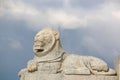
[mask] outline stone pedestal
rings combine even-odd
[[[97,75],[71,75],[57,74],[41,74],[37,72],[33,73],[28,73],[23,77],[21,77],[21,80],[117,80],[117,76],[111,76]]]
[[[35,73],[26,73],[24,77],[23,75],[20,80],[62,80],[63,76],[60,74],[42,74],[38,72],[33,72]]]
[[[118,56],[115,60],[115,69],[117,73],[117,79],[120,80],[120,56]]]
[[[115,76],[109,76],[95,75],[65,75],[63,80],[117,80],[117,77]]]

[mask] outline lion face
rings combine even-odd
[[[33,50],[36,56],[38,56],[38,57],[46,55],[50,50],[52,50],[53,45],[54,47],[55,42],[55,38],[51,30],[47,29],[41,31],[37,34],[36,35],[34,41]]]

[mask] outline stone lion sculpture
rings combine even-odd
[[[98,58],[90,56],[82,56],[71,54],[67,54],[69,53],[65,52],[60,43],[60,37],[59,32],[51,28],[46,28],[37,33],[34,39],[34,41],[33,50],[35,55],[33,59],[28,62],[27,67],[28,68],[23,69],[19,72],[19,76],[21,77],[29,73],[38,72],[41,74],[45,73],[48,74],[55,74],[59,73],[67,75],[71,75],[70,74],[74,75],[78,74],[81,75],[85,74],[83,75],[114,75],[117,73],[114,70],[108,67],[107,63],[106,63],[102,60]]]

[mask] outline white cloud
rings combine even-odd
[[[106,30],[108,33],[115,37],[116,40],[115,41],[119,42],[120,38],[119,39],[118,34],[120,34],[120,6],[114,2],[114,4],[112,0],[111,1],[107,1],[101,4],[101,7],[93,9],[87,10],[83,8],[80,7],[76,9],[72,7],[71,8],[70,1],[68,0],[63,1],[64,5],[65,8],[61,9],[48,8],[43,10],[39,9],[39,8],[32,5],[26,3],[22,0],[16,0],[18,1],[12,0],[7,0],[9,1],[4,1],[4,4],[1,10],[1,12],[2,16],[6,17],[11,16],[15,19],[24,21],[26,23],[26,27],[27,27],[33,30],[38,30],[43,27],[50,26],[56,27],[61,26],[61,28],[72,28],[87,27],[85,28],[91,27],[92,29],[93,25],[95,27],[102,27],[101,30],[105,27],[105,28],[109,29],[108,31]],[[99,34],[101,33],[96,32]],[[93,30],[95,29],[94,27]]]
[[[83,27],[87,27],[91,25],[102,24],[100,23],[111,24],[119,24],[118,26],[120,25],[120,21],[119,23],[120,18],[119,13],[120,15],[120,6],[117,5],[117,4],[109,2],[103,3],[101,7],[97,9],[97,8],[92,10],[88,10],[80,8],[76,9],[70,7],[69,1],[67,0],[64,1],[64,5],[65,9],[58,9],[49,8],[44,10],[40,10],[40,9],[32,5],[25,3],[21,0],[16,1],[10,0],[9,1],[5,1],[2,10],[1,10],[3,14],[1,14],[7,16],[9,15],[16,19],[25,21],[26,22],[26,26],[32,29],[34,29],[36,30],[42,27],[47,26],[56,26],[60,25],[63,28],[72,28]]]
[[[2,8],[3,8],[2,12],[4,15],[3,14],[4,17],[9,16],[13,18],[11,19],[22,20],[26,22],[24,23],[28,24],[25,26],[32,28],[30,27],[37,28],[40,24],[44,24],[45,23],[44,19],[45,21],[47,17],[47,15],[33,7],[33,6],[26,4],[19,0],[17,1],[10,0],[5,2],[4,3],[4,4]],[[38,25],[37,27],[35,26]]]
[[[75,28],[79,26],[84,26],[86,23],[87,22],[81,19],[77,16],[73,15],[61,10],[55,11],[56,10],[51,10],[49,11],[48,12],[49,18],[48,18],[50,23],[54,25],[59,24],[57,25],[62,25],[64,28]],[[73,26],[74,26],[75,27],[73,27]]]
[[[91,27],[92,29],[93,25],[95,27],[102,27],[101,30],[105,27],[106,28],[110,30],[106,31],[108,30],[104,31],[110,34],[115,37],[110,38],[112,37],[107,35],[105,35],[109,37],[107,38],[114,40],[111,38],[117,39],[111,42],[115,42],[116,46],[120,39],[118,36],[119,33],[120,35],[120,14],[120,6],[111,0],[112,1],[108,1],[106,0],[106,2],[101,4],[101,7],[93,9],[90,10],[86,9],[80,7],[76,9],[72,7],[71,6],[69,0],[65,0],[64,3],[64,7],[66,8],[60,9],[48,8],[43,10],[39,9],[39,8],[32,5],[26,3],[22,0],[14,1],[16,0],[11,0],[7,1],[4,1],[4,4],[1,10],[2,13],[1,14],[6,17],[9,16],[13,16],[11,17],[18,20],[22,20],[25,21],[27,27],[34,30],[40,30],[38,29],[44,27],[49,26],[61,26],[61,28],[72,28],[87,27],[85,28]],[[97,46],[97,41],[95,46],[91,44],[92,47]],[[104,37],[106,36],[102,35],[104,39]],[[99,33],[97,32],[97,34],[101,34]],[[94,27],[93,30],[95,29]],[[90,41],[89,43],[91,43]]]

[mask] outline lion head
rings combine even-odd
[[[37,33],[34,39],[33,52],[34,50],[35,55],[39,57],[43,56],[47,54],[55,49],[56,49],[61,47],[59,39],[59,32],[51,28],[46,28]]]

